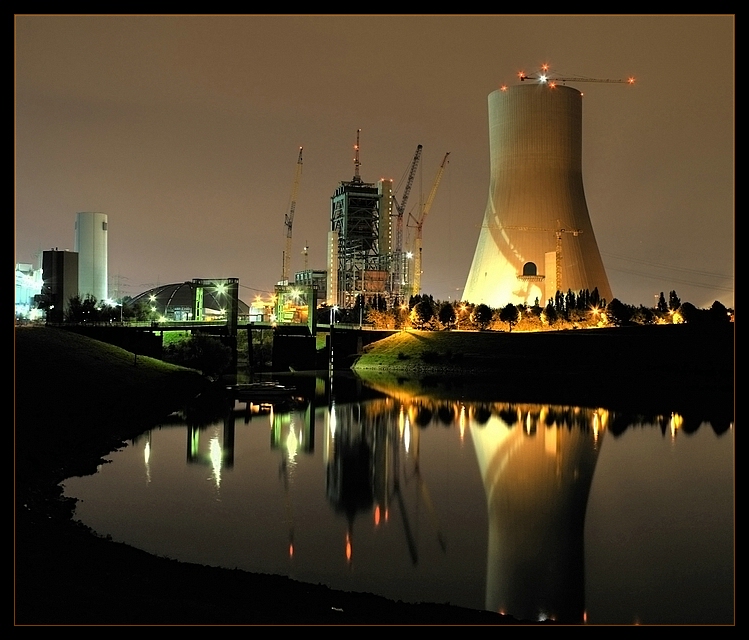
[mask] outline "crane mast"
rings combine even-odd
[[[300,147],[298,157],[292,188],[289,210],[285,215],[285,248],[283,256],[283,261],[282,284],[288,284],[290,273],[291,248],[293,224],[297,195],[302,169],[302,155],[303,147]]]
[[[434,184],[425,204],[418,219],[414,219],[415,223],[415,237],[413,254],[414,262],[414,273],[412,283],[412,295],[419,295],[422,263],[422,235],[424,222],[433,202],[450,154],[448,151],[444,157],[436,177]]]
[[[422,152],[422,145],[418,145],[411,164],[409,173],[400,204],[393,194],[392,199],[396,209],[395,242],[392,268],[393,276],[393,290],[400,294],[403,283],[404,268],[403,247],[403,221],[405,209],[413,183]]]

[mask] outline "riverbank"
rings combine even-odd
[[[348,593],[278,577],[179,562],[155,556],[100,537],[73,520],[74,502],[63,497],[59,484],[66,478],[95,472],[103,457],[209,388],[210,383],[197,372],[165,364],[64,330],[45,327],[17,327],[15,335],[15,569],[14,621],[17,626],[40,625],[486,625],[525,624],[508,616],[439,604],[404,604],[369,594]]]
[[[362,378],[397,384],[398,379],[420,381],[425,386],[448,393],[451,398],[481,400],[482,390],[495,398],[504,395],[508,401],[518,401],[631,408],[634,403],[644,410],[668,412],[680,407],[697,413],[718,405],[733,407],[735,372],[734,323],[705,325],[659,325],[528,333],[512,332],[459,332],[403,331],[367,346],[351,368]]]

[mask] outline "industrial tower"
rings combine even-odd
[[[568,80],[587,82],[630,82],[581,78],[561,78],[553,82],[540,75],[531,77],[521,74],[520,80],[533,79],[539,83],[505,87],[489,94],[488,101],[490,155],[490,184],[488,202],[463,297],[472,303],[483,303],[496,308],[509,304],[546,304],[559,291],[597,290],[600,298],[610,301],[613,296],[596,241],[585,198],[582,175],[582,93],[561,83]]]
[[[355,305],[358,296],[365,298],[380,294],[385,295],[387,290],[390,223],[391,182],[383,179],[376,184],[363,182],[360,176],[359,141],[360,130],[358,130],[354,161],[355,171],[352,180],[341,182],[331,198],[331,229],[328,235],[328,284],[327,305],[349,308]]]
[[[75,250],[78,254],[78,293],[83,300],[90,295],[100,302],[108,299],[108,222],[106,214],[99,212],[77,212],[75,227]]]

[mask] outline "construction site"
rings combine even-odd
[[[305,258],[305,269],[292,274],[290,268],[295,210],[303,163],[303,147],[299,149],[288,208],[284,215],[284,246],[281,278],[275,288],[275,315],[280,322],[306,323],[310,310],[323,305],[333,309],[350,309],[354,307],[377,306],[392,308],[408,302],[410,298],[421,293],[421,267],[423,227],[434,200],[450,154],[445,153],[428,197],[423,203],[407,208],[415,177],[421,161],[423,146],[418,144],[401,187],[395,187],[391,179],[381,179],[376,182],[365,182],[360,175],[360,130],[356,131],[353,178],[340,182],[331,196],[330,225],[327,235],[326,271],[310,270],[307,263],[307,245],[302,252]]]
[[[582,92],[568,85],[587,82],[632,85],[635,78],[615,79],[553,74],[545,64],[538,73],[519,72],[516,86],[503,86],[488,95],[490,163],[488,201],[462,300],[497,308],[507,304],[545,304],[559,292],[596,291],[604,301],[614,298],[597,244],[584,193],[582,169]],[[292,245],[294,212],[302,167],[302,148],[298,155],[289,206],[284,219],[285,240],[282,275],[276,287],[276,316],[282,322],[304,322],[302,314],[321,305],[339,309],[371,307],[390,309],[407,303],[421,293],[423,228],[449,160],[450,152],[445,153],[427,198],[415,207],[408,202],[423,153],[419,144],[399,186],[387,179],[366,183],[360,174],[360,129],[356,132],[353,178],[340,182],[331,197],[330,224],[327,235],[327,262],[325,271],[309,270],[305,259],[305,269],[292,275],[289,268]]]

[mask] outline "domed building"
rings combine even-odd
[[[134,297],[126,304],[135,305],[139,303],[145,308],[169,321],[187,321],[202,317],[207,320],[214,319],[218,320],[224,318],[230,305],[230,297],[225,287],[221,283],[211,284],[207,286],[199,281],[190,281],[181,283],[161,285],[144,292]],[[238,298],[237,303],[239,320],[248,320],[250,313],[250,307]]]

